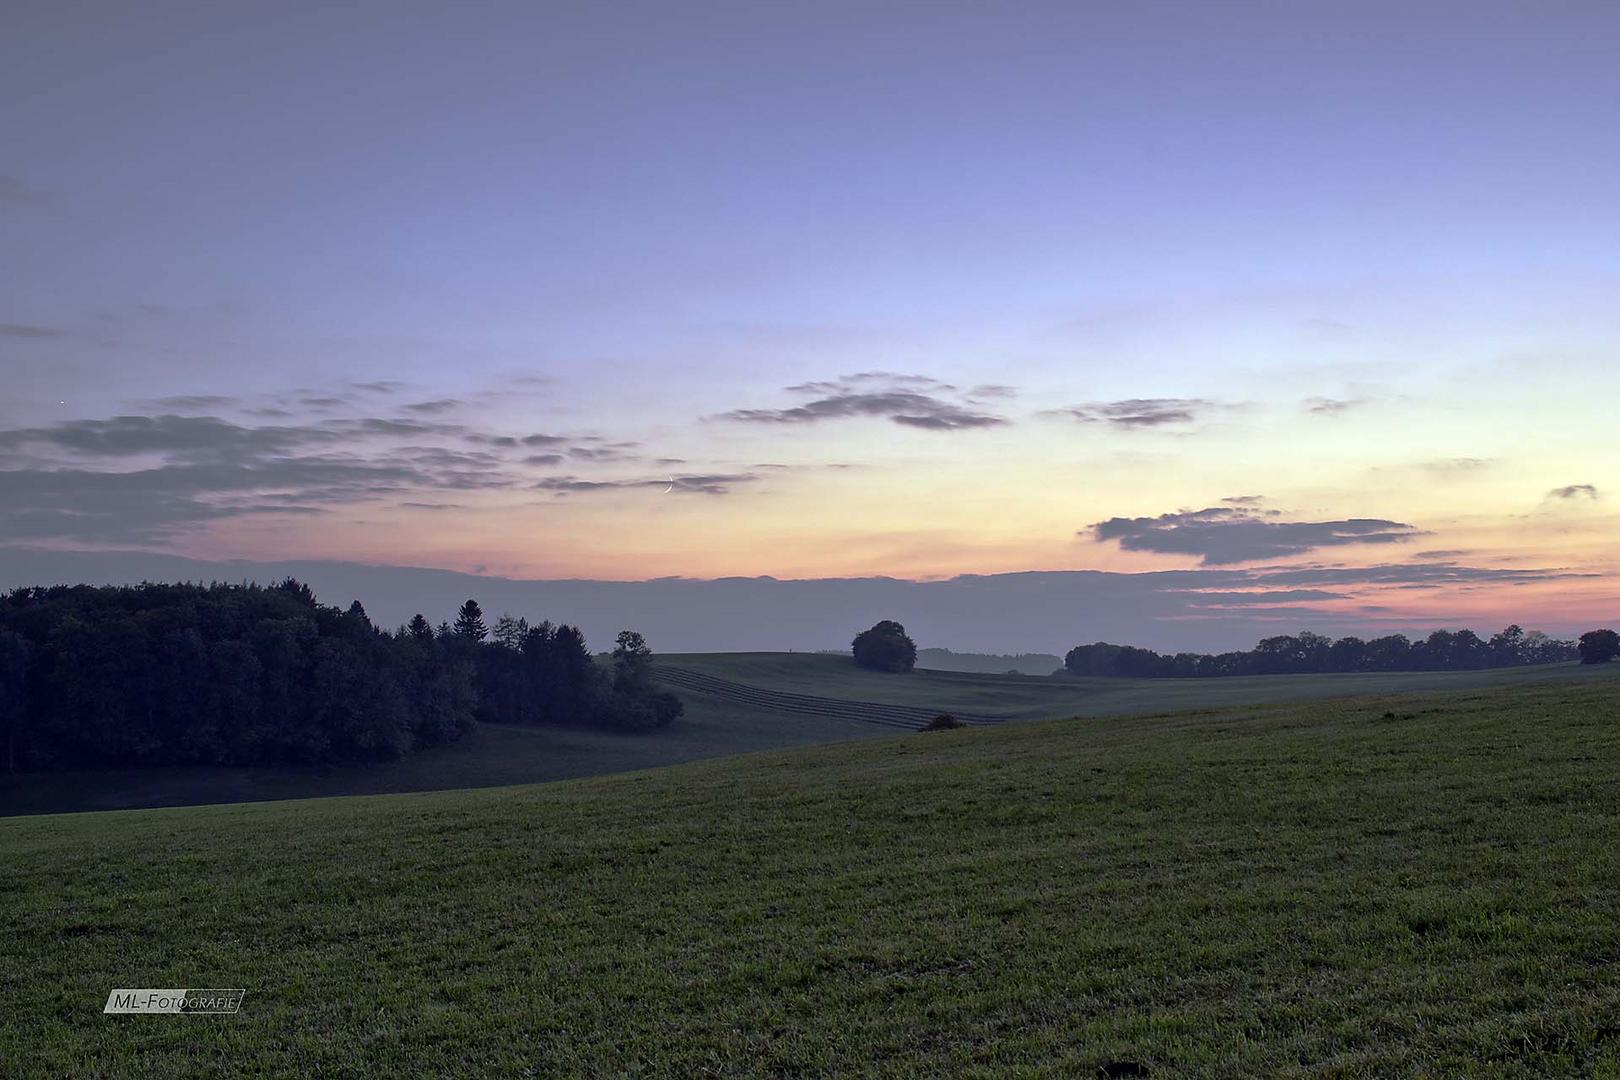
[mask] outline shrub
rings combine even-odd
[[[968,725],[950,713],[941,713],[928,722],[921,730],[926,731],[937,731],[963,728]]]

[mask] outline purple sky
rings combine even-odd
[[[1360,567],[1435,560],[1549,573],[1525,591],[1364,591],[1332,601],[1333,618],[1469,618],[1525,608],[1551,625],[1575,625],[1614,609],[1613,405],[1591,373],[1612,370],[1620,331],[1619,7],[1611,4],[213,4],[13,4],[0,39],[0,472],[0,572],[7,546],[168,552],[201,559],[326,559],[541,577],[948,575],[1031,570],[1163,571],[1277,559]]]

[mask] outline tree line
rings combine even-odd
[[[640,731],[668,723],[682,711],[679,699],[654,687],[650,673],[652,655],[639,635],[626,631],[607,665],[594,661],[578,628],[502,618],[492,639],[475,602],[464,605],[455,623],[432,627],[421,614],[393,632],[374,626],[358,601],[345,610],[318,602],[308,586],[290,578],[272,586],[248,584],[26,587],[0,596],[0,729],[7,770],[207,764],[353,763],[388,759],[457,739],[481,720],[534,724],[595,724]]]
[[[1592,631],[1576,641],[1554,639],[1543,633],[1513,625],[1485,640],[1471,630],[1437,631],[1418,641],[1399,633],[1366,640],[1353,636],[1336,639],[1310,632],[1265,638],[1251,650],[1213,654],[1191,653],[1161,654],[1149,649],[1099,642],[1072,648],[1064,658],[1064,671],[1077,676],[1204,677],[1306,673],[1473,670],[1581,660],[1588,663],[1604,662],[1620,652],[1620,639],[1610,630]]]

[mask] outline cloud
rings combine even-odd
[[[1491,459],[1471,457],[1451,457],[1453,458],[1434,459],[1420,463],[1419,468],[1429,472],[1441,475],[1454,475],[1475,472],[1491,467],[1494,463]]]
[[[1110,402],[1087,403],[1056,410],[1050,414],[1068,416],[1083,423],[1105,423],[1115,427],[1130,430],[1191,423],[1209,411],[1218,407],[1214,402],[1199,398],[1161,398],[1157,399],[1128,399]]]
[[[462,426],[399,417],[355,417],[282,424],[240,424],[216,417],[166,413],[65,421],[45,426],[0,430],[0,543],[28,540],[150,544],[170,541],[188,530],[220,519],[272,512],[310,514],[333,504],[436,491],[495,491],[519,487],[530,479],[520,466],[494,450],[468,449]],[[207,405],[231,399],[198,396],[168,400],[171,405]]]
[[[237,403],[239,399],[233,397],[216,395],[181,395],[156,399],[154,404],[162,408],[185,409],[215,408],[229,406]]]
[[[424,414],[437,414],[452,411],[460,407],[463,403],[457,399],[444,398],[424,401],[408,404],[403,406],[405,410],[415,413]]]
[[[37,208],[42,208],[50,204],[50,197],[46,192],[33,188],[14,175],[0,173],[0,203],[6,203]]]
[[[1561,568],[1537,568],[1527,569],[1474,567],[1448,562],[1418,564],[1384,564],[1367,567],[1317,566],[1289,567],[1258,567],[1238,572],[1265,587],[1309,585],[1314,586],[1389,585],[1410,584],[1514,584],[1541,581],[1598,578],[1600,574],[1571,571]]]
[[[744,422],[785,424],[808,423],[863,416],[884,417],[902,425],[933,430],[954,430],[994,426],[1007,422],[1002,417],[970,410],[927,395],[905,392],[886,392],[865,394],[847,393],[818,399],[801,406],[784,409],[743,409],[721,414],[720,419]]]
[[[1328,416],[1337,416],[1367,404],[1366,399],[1339,399],[1324,397],[1312,397],[1306,399],[1303,404],[1306,411],[1313,414]]]
[[[1251,507],[1259,505],[1265,501],[1265,496],[1259,495],[1245,495],[1221,498],[1220,502],[1234,506]]]
[[[459,436],[466,430],[461,425],[424,421],[408,418],[366,417],[330,420],[323,423],[319,429],[364,435],[418,437],[423,436]]]
[[[533,434],[526,436],[500,436],[474,432],[465,437],[471,442],[500,447],[540,447],[563,446],[575,440],[565,436],[545,434]]]
[[[1116,517],[1097,523],[1079,533],[1100,542],[1117,541],[1123,550],[1198,556],[1203,565],[1220,565],[1294,556],[1322,548],[1349,545],[1399,543],[1424,534],[1409,524],[1381,519],[1354,519],[1308,522],[1278,520],[1279,512],[1240,507],[1218,507],[1137,518]]]
[[[841,376],[832,380],[806,382],[786,387],[788,392],[803,394],[826,395],[861,392],[873,389],[902,390],[925,393],[951,392],[957,388],[953,385],[928,376],[882,371],[868,371]]]
[[[964,430],[1004,425],[1007,419],[939,396],[956,390],[952,385],[924,376],[879,372],[863,372],[830,381],[807,382],[786,388],[791,393],[819,395],[807,403],[783,409],[741,409],[719,414],[718,419],[747,423],[800,424],[861,417],[885,418],[900,425],[928,430]]]
[[[1574,500],[1579,499],[1596,500],[1600,498],[1600,494],[1597,488],[1591,484],[1573,484],[1554,489],[1548,493],[1548,498],[1564,500]]]
[[[0,501],[9,509],[0,524],[0,540],[53,539],[105,543],[149,543],[166,541],[195,525],[246,514],[308,511],[320,505],[430,485],[434,478],[413,466],[328,457],[309,457],[277,461],[179,464],[127,471],[96,471],[72,468],[0,470]]]
[[[561,495],[604,492],[619,490],[658,489],[673,493],[720,495],[729,494],[735,485],[757,481],[760,477],[753,473],[733,473],[729,474],[691,474],[657,478],[610,480],[590,480],[569,476],[542,479],[533,485],[535,489],[550,491]]]
[[[65,331],[35,325],[11,323],[0,323],[0,337],[6,337],[31,340],[41,340],[61,338],[68,336]]]
[[[617,445],[600,447],[585,447],[579,446],[571,447],[568,451],[568,456],[579,460],[592,461],[618,461],[630,459],[636,456],[627,452],[625,446]]]
[[[167,414],[157,416],[125,415],[102,420],[72,420],[45,427],[0,431],[0,450],[32,447],[100,457],[123,457],[147,454],[205,455],[212,456],[277,453],[337,442],[341,437],[336,431],[306,426],[273,426],[245,427],[216,418]]]

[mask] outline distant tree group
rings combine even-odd
[[[146,585],[119,588],[69,587],[16,589],[0,599],[0,710],[7,769],[193,764],[241,765],[282,762],[350,762],[391,758],[458,737],[473,722],[474,671],[438,642],[379,632],[357,603],[346,611],[317,603],[308,587],[290,579],[272,587],[220,585]]]
[[[164,585],[22,588],[0,596],[0,731],[7,770],[191,764],[347,763],[391,758],[457,738],[479,719],[514,723],[598,725],[640,731],[668,724],[683,711],[679,698],[654,686],[650,671],[652,654],[638,633],[626,632],[608,665],[594,661],[578,628],[501,617],[492,636],[475,601],[464,603],[453,625],[432,626],[420,613],[393,633],[374,626],[358,601],[345,610],[319,603],[306,585],[290,578],[276,585]]]
[[[487,721],[539,725],[598,726],[630,731],[644,731],[668,725],[684,712],[680,698],[655,686],[651,672],[653,655],[639,632],[623,631],[606,667],[595,662],[579,629],[545,622],[531,627],[524,618],[500,617],[488,642],[472,636],[476,631],[452,630],[459,649],[476,659],[480,694],[479,717]],[[471,600],[473,620],[482,621]],[[462,617],[469,614],[468,605],[463,606]]]
[[[852,640],[853,661],[859,666],[875,670],[894,673],[909,672],[914,668],[917,654],[916,646],[900,623],[890,620],[882,620],[869,629],[861,632]]]
[[[1469,670],[1560,662],[1600,655],[1605,647],[1594,635],[1615,637],[1612,631],[1596,631],[1582,637],[1582,646],[1513,625],[1485,640],[1470,630],[1437,631],[1416,642],[1399,633],[1368,640],[1352,636],[1335,639],[1309,632],[1265,638],[1252,650],[1213,654],[1190,653],[1161,654],[1149,649],[1099,642],[1075,647],[1065,656],[1064,671],[1077,676],[1202,677],[1303,673]],[[1607,659],[1620,652],[1620,640],[1615,640],[1615,650],[1600,658]]]
[[[1620,635],[1609,629],[1589,631],[1581,636],[1577,646],[1581,663],[1586,664],[1593,664],[1611,661],[1620,653]]]

